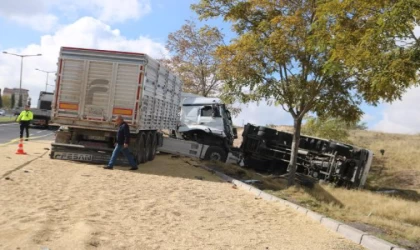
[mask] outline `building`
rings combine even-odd
[[[3,91],[3,96],[8,96],[11,98],[14,93],[15,95],[15,103],[14,107],[17,107],[19,99],[19,88],[12,88],[14,89],[5,88]],[[29,95],[29,90],[25,89],[21,89],[22,99],[22,106],[23,106],[27,103]]]

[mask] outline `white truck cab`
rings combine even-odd
[[[186,97],[182,99],[180,122],[177,132],[182,135],[184,135],[184,139],[186,139],[194,134],[201,134],[205,133],[206,137],[213,136],[215,140],[226,140],[228,145],[232,145],[233,141],[236,137],[236,130],[234,129],[230,113],[226,108],[226,107],[219,98],[195,97]]]
[[[224,162],[231,160],[236,161],[236,159],[232,154],[233,141],[237,138],[237,134],[236,130],[233,126],[231,115],[225,104],[219,98],[207,97],[203,97],[198,95],[187,93],[181,93],[180,119],[176,130],[172,131],[172,136],[164,138],[163,146],[159,148],[159,151],[210,160],[216,160]]]

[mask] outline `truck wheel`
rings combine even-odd
[[[148,132],[150,133],[147,133],[145,148],[145,160],[148,161],[149,161],[151,156],[150,156],[152,153],[152,146],[153,140],[152,136],[153,136],[152,132]]]
[[[138,164],[147,162],[146,161],[145,156],[145,137],[144,133],[141,132],[138,139],[137,144],[138,151],[137,152],[136,159]]]
[[[156,156],[158,143],[158,139],[156,134],[152,133],[152,141],[150,153],[148,160],[150,161],[154,160],[155,156]]]
[[[227,154],[225,150],[219,147],[215,146],[210,146],[207,150],[207,151],[205,155],[205,160],[208,160],[225,162],[227,158]]]

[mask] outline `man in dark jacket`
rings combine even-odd
[[[128,149],[130,137],[130,132],[128,124],[124,122],[123,118],[122,116],[118,116],[116,120],[116,124],[118,127],[117,138],[116,142],[115,147],[110,160],[108,164],[104,169],[111,169],[112,171],[115,162],[117,158],[121,151],[122,151],[125,156],[128,160],[131,167],[130,170],[138,170],[137,165],[134,160]]]

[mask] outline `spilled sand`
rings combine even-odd
[[[103,170],[101,166],[48,159],[49,142],[41,142],[34,141],[26,144],[24,149],[30,154],[26,156],[15,155],[16,144],[0,148],[0,249],[116,249],[294,249],[361,249],[356,245],[292,210],[280,204],[255,199],[253,195],[238,189],[233,189],[231,184],[224,182],[210,173],[194,166],[195,162],[182,158],[174,158],[168,155],[158,155],[154,161],[141,165],[139,171],[132,172],[123,167],[112,170]]]

